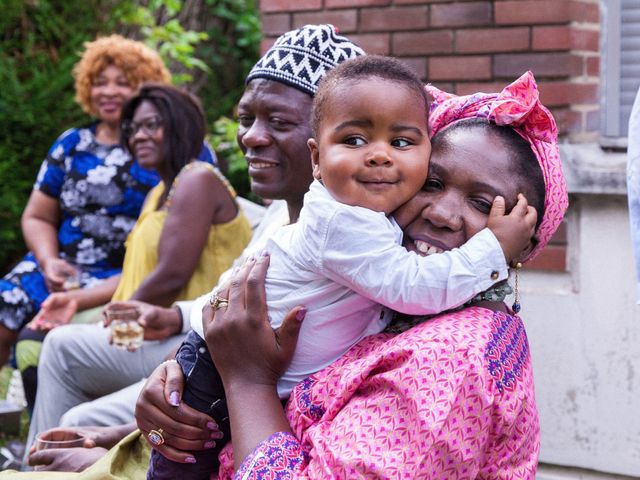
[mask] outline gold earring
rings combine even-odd
[[[513,312],[517,314],[521,309],[520,299],[519,286],[519,272],[522,267],[522,263],[518,262],[514,265],[515,273],[515,285],[514,302],[512,306]]]

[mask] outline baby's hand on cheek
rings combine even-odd
[[[391,214],[402,230],[410,224],[420,216],[423,209],[426,205],[425,201],[426,197],[424,192],[420,191],[404,204],[399,207]]]
[[[501,246],[507,263],[510,264],[513,260],[518,260],[526,249],[531,246],[537,219],[537,214],[535,209],[528,205],[526,198],[521,194],[519,194],[517,203],[508,215],[505,214],[506,208],[504,198],[499,196],[495,198],[488,218],[487,227],[493,232]]]

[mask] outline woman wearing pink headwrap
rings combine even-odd
[[[234,478],[327,478],[534,479],[539,449],[539,429],[528,343],[522,320],[502,302],[510,287],[501,284],[479,295],[463,308],[428,319],[398,319],[391,332],[367,337],[333,364],[297,385],[284,412],[276,393],[275,383],[292,353],[304,310],[294,309],[275,335],[267,320],[263,282],[269,258],[264,255],[239,270],[228,294],[229,307],[205,312],[207,341],[226,388],[237,468]],[[404,231],[406,248],[425,254],[433,246],[448,250],[459,246],[485,226],[493,197],[503,195],[509,208],[515,204],[518,193],[523,193],[540,214],[535,238],[523,253],[520,261],[531,259],[547,242],[560,223],[567,206],[567,195],[556,143],[556,125],[550,113],[538,102],[538,90],[530,72],[499,93],[455,97],[428,86],[434,100],[430,119],[433,147],[429,176],[423,190],[395,214]],[[233,460],[230,446],[223,450],[221,478],[233,477]],[[153,375],[172,378],[175,364],[166,363]],[[166,394],[176,387],[167,385]],[[174,451],[177,460],[182,452]]]

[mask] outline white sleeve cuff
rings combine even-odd
[[[498,282],[508,278],[508,266],[502,249],[496,237],[490,229],[485,228],[470,239],[461,247],[474,266],[477,265],[477,277],[485,289]]]
[[[181,333],[185,334],[191,329],[191,325],[190,320],[191,312],[194,302],[195,301],[178,301],[173,304],[179,309],[182,319],[182,328]]]

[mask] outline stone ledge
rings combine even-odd
[[[560,144],[560,151],[565,176],[567,181],[569,193],[626,195],[626,164],[627,160],[626,153],[605,151],[596,143],[589,143],[585,144]]]
[[[637,480],[638,477],[634,477],[612,474],[590,470],[586,470],[580,468],[564,467],[547,464],[539,464],[536,476],[536,480]]]

